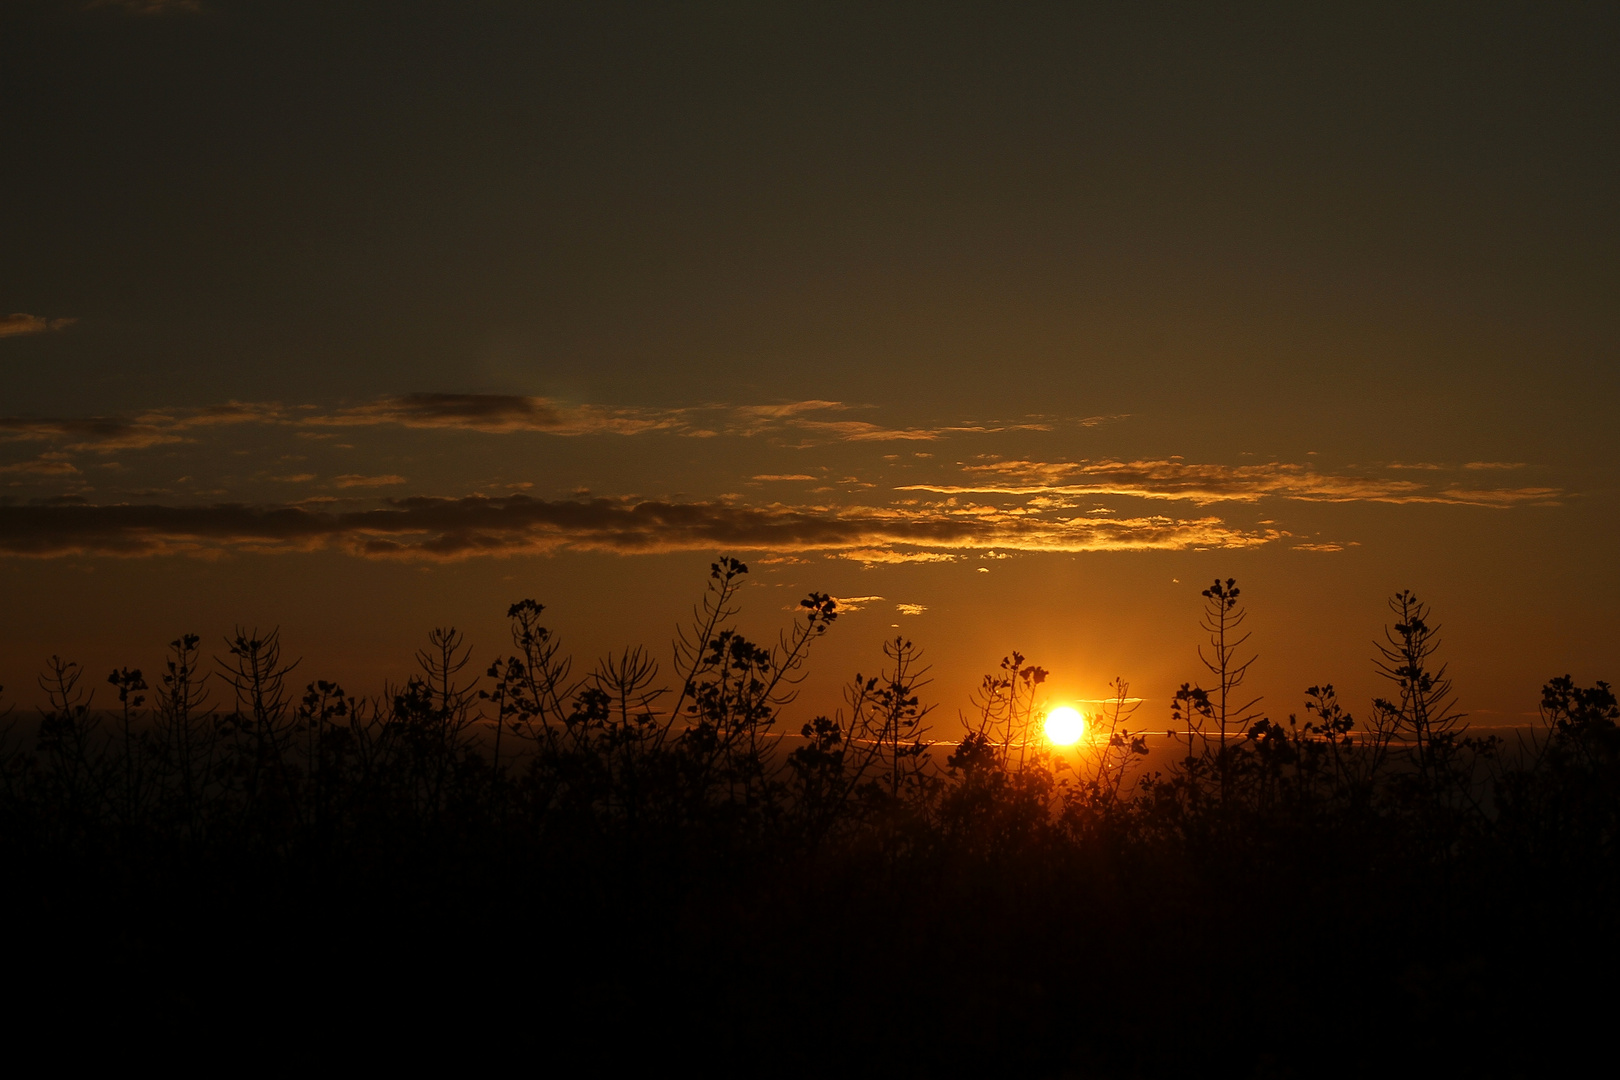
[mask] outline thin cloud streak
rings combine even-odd
[[[306,426],[356,427],[388,425],[412,428],[466,430],[488,433],[539,432],[561,435],[605,433],[627,435],[681,427],[684,410],[658,410],[588,406],[567,406],[537,396],[420,393],[382,399],[368,404],[302,418],[297,422]]]
[[[105,453],[129,449],[141,449],[193,441],[188,433],[200,429],[251,423],[265,424],[285,422],[288,411],[276,404],[246,404],[233,401],[177,415],[174,411],[150,411],[132,420],[115,417],[58,418],[0,417],[0,436],[4,440],[63,441],[70,450]]]
[[[951,562],[961,559],[963,555],[928,551],[895,551],[887,549],[862,548],[837,553],[835,557],[862,563],[864,568],[879,565],[900,565],[918,563]]]
[[[80,470],[63,456],[54,454],[42,454],[36,459],[0,466],[0,474],[29,474],[43,476],[58,476],[80,475]]]
[[[916,484],[899,487],[899,491],[924,491],[943,494],[996,494],[1022,496],[1122,496],[1160,500],[1178,500],[1204,504],[1219,502],[1255,502],[1265,497],[1320,502],[1426,503],[1502,507],[1528,503],[1551,504],[1565,493],[1558,488],[1466,489],[1451,487],[1437,491],[1418,481],[1317,473],[1308,466],[1279,463],[1237,466],[1186,463],[1174,460],[1096,461],[1050,463],[1021,460],[965,467],[963,471],[985,479],[961,484]]]
[[[1054,422],[1044,420],[1021,423],[967,423],[929,427],[892,428],[865,420],[825,418],[827,414],[867,407],[820,399],[758,406],[707,405],[666,409],[567,404],[540,396],[419,393],[382,398],[365,404],[330,410],[308,405],[290,407],[274,402],[246,403],[233,401],[197,410],[152,409],[132,420],[115,417],[61,418],[0,417],[0,432],[12,432],[14,438],[73,440],[73,449],[101,451],[143,448],[193,440],[200,429],[239,424],[290,426],[307,430],[386,427],[495,434],[534,433],[562,436],[667,434],[686,437],[786,435],[813,442],[933,441],[955,435],[1053,429]],[[1107,418],[1087,418],[1073,422],[1086,427]]]
[[[176,506],[146,505],[0,506],[0,553],[32,557],[77,554],[140,555],[337,550],[365,557],[445,560],[576,551],[646,554],[690,550],[840,554],[866,562],[942,561],[958,550],[991,547],[1030,551],[1172,550],[1258,547],[1288,535],[1278,530],[1244,531],[1211,517],[1189,520],[1155,517],[1115,520],[1044,518],[990,508],[754,507],[725,502],[678,503],[610,498],[549,502],[522,496],[475,498],[416,497],[390,500],[380,509],[339,511],[300,506]]]
[[[339,488],[361,488],[398,485],[406,482],[404,477],[394,474],[371,476],[355,474],[346,474],[333,477],[333,485]]]

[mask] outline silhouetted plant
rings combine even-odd
[[[884,653],[893,666],[881,675],[870,694],[872,708],[865,712],[861,737],[869,738],[877,749],[877,763],[884,774],[890,797],[899,801],[907,790],[921,783],[929,745],[923,737],[929,730],[923,723],[934,706],[922,703],[919,694],[932,681],[925,677],[928,667],[919,665],[921,652],[912,642],[898,637],[884,643]]]
[[[63,825],[73,829],[98,814],[108,785],[109,763],[106,754],[108,740],[100,730],[101,717],[92,711],[93,694],[79,686],[83,671],[80,665],[52,655],[37,681],[47,697],[47,708],[41,713],[36,739],[36,750],[42,760],[44,782],[50,797],[60,804],[64,816]]]
[[[1149,749],[1144,735],[1130,731],[1127,725],[1142,703],[1129,697],[1129,684],[1120,676],[1109,685],[1115,694],[1092,719],[1096,729],[1091,735],[1089,750],[1093,757],[1090,768],[1090,776],[1085,779],[1087,798],[1099,806],[1111,808],[1117,804],[1124,780],[1135,760],[1148,755]]]
[[[977,736],[975,746],[993,747],[999,761],[1009,767],[1015,760],[1020,766],[1029,759],[1031,749],[1041,747],[1036,695],[1049,673],[1038,665],[1024,665],[1025,656],[1015,651],[1000,661],[999,672],[985,675],[974,695],[971,705],[975,714],[971,719],[963,718],[963,725],[969,735]]]
[[[140,796],[139,783],[145,756],[136,745],[135,723],[139,711],[145,702],[144,693],[148,688],[139,669],[121,668],[113,671],[106,680],[116,688],[120,707],[120,731],[122,738],[122,767],[123,779],[122,812],[126,825],[135,822]]]
[[[1240,660],[1237,652],[1252,636],[1241,628],[1248,614],[1237,602],[1241,592],[1232,577],[1222,582],[1218,577],[1210,587],[1202,592],[1205,608],[1201,625],[1209,638],[1209,653],[1201,644],[1197,654],[1215,682],[1207,697],[1217,738],[1214,764],[1222,803],[1230,799],[1235,767],[1230,750],[1231,741],[1245,732],[1259,717],[1255,710],[1261,698],[1242,699],[1239,692],[1248,670],[1257,657]]]
[[[337,684],[323,679],[308,684],[296,712],[296,729],[304,734],[302,771],[304,812],[303,820],[320,830],[338,826],[341,814],[340,797],[345,786],[347,767],[356,748],[353,727],[349,722],[358,717],[360,706]]]
[[[207,686],[208,673],[200,670],[200,637],[191,633],[171,641],[153,705],[154,765],[162,784],[160,798],[166,815],[177,822],[188,838],[204,827],[208,800],[219,792],[215,774],[218,730],[210,705]]]
[[[787,762],[794,780],[792,794],[808,834],[817,842],[827,829],[851,808],[851,798],[861,798],[865,805],[852,815],[859,819],[876,813],[892,821],[895,811],[905,805],[925,809],[934,791],[925,720],[934,706],[923,703],[919,694],[929,683],[926,666],[920,666],[921,649],[902,637],[884,642],[884,655],[893,665],[869,678],[858,673],[844,691],[845,706],[834,718],[816,717],[800,730],[805,743],[788,754]]]
[[[613,811],[632,829],[649,811],[649,787],[656,785],[659,766],[654,760],[661,754],[673,716],[659,716],[655,705],[668,691],[656,685],[659,664],[639,646],[602,659],[589,677],[590,691],[598,704],[594,713],[600,717],[594,747],[606,768],[606,779]]]
[[[1543,688],[1540,705],[1541,731],[1534,734],[1515,762],[1496,769],[1497,829],[1521,860],[1540,871],[1552,870],[1589,881],[1593,870],[1620,854],[1620,770],[1620,705],[1608,683],[1600,681],[1590,687],[1580,687],[1567,675],[1551,679]]]
[[[1356,735],[1354,717],[1343,709],[1331,684],[1307,687],[1305,706],[1308,719],[1302,724],[1296,714],[1289,714],[1286,727],[1263,718],[1252,726],[1248,736],[1256,754],[1263,801],[1275,801],[1298,820],[1327,812],[1364,811],[1370,804],[1373,785],[1382,768],[1392,732],[1387,726]]]
[[[1211,752],[1207,728],[1215,716],[1215,707],[1204,688],[1183,683],[1171,697],[1171,730],[1166,733],[1169,739],[1186,738],[1187,751],[1175,780],[1182,793],[1193,806],[1201,806],[1208,796],[1207,788],[1214,756]],[[1160,788],[1164,792],[1169,793],[1170,788]]]
[[[1472,780],[1471,766],[1461,753],[1466,726],[1461,723],[1464,715],[1457,710],[1446,664],[1433,665],[1440,643],[1439,626],[1429,626],[1429,608],[1409,591],[1400,591],[1388,603],[1397,621],[1385,630],[1385,642],[1374,642],[1380,654],[1374,662],[1379,673],[1399,689],[1396,699],[1376,698],[1373,704],[1381,724],[1388,726],[1403,744],[1419,787],[1413,795],[1421,800],[1467,798]]]

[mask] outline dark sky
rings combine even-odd
[[[1612,5],[812,5],[687,5],[11,0],[0,7],[0,371],[0,483],[10,487],[0,539],[18,595],[15,649],[106,651],[107,626],[76,625],[65,611],[102,606],[119,632],[167,640],[170,620],[306,622],[334,581],[356,582],[351,611],[308,629],[312,649],[342,638],[366,675],[397,630],[498,615],[510,590],[578,592],[582,627],[607,617],[584,597],[636,587],[683,596],[718,546],[771,558],[780,584],[885,598],[850,644],[870,652],[895,602],[928,609],[905,625],[951,665],[978,663],[1028,635],[1075,672],[1073,694],[1134,664],[1144,684],[1186,678],[1196,581],[1240,567],[1270,628],[1280,710],[1314,663],[1362,668],[1388,592],[1411,585],[1451,611],[1480,709],[1532,708],[1541,678],[1614,657],[1615,400],[1620,17]],[[204,573],[231,581],[234,614],[212,588],[186,605],[153,599]],[[660,641],[680,602],[622,599]],[[384,594],[408,612],[377,631],[361,612]],[[401,603],[426,574],[466,580]],[[27,683],[28,654],[0,673],[9,686]]]

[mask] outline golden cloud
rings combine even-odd
[[[1437,491],[1420,481],[1318,473],[1311,466],[1279,463],[1234,466],[1188,463],[1178,460],[1090,461],[1054,463],[1020,460],[963,467],[973,479],[963,484],[914,484],[896,489],[951,494],[998,494],[1022,496],[1123,496],[1159,500],[1180,500],[1203,504],[1226,501],[1254,502],[1267,497],[1323,502],[1430,503],[1498,507],[1527,503],[1547,504],[1556,501],[1564,492],[1555,488],[1467,489],[1452,487]]]
[[[984,508],[911,508],[748,506],[727,502],[678,503],[610,498],[550,502],[516,495],[492,498],[401,498],[371,510],[321,510],[308,505],[251,506],[234,504],[204,506],[106,505],[0,507],[0,553],[40,556],[80,554],[139,555],[336,549],[367,557],[437,559],[542,554],[568,550],[629,554],[718,549],[773,553],[827,552],[870,562],[949,559],[960,549],[993,548],[1033,551],[1171,550],[1258,547],[1288,534],[1274,529],[1250,531],[1233,528],[1213,516],[1183,521],[1163,516],[1128,519],[1044,518]]]

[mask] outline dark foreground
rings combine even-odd
[[[341,1044],[374,1056],[514,1057],[538,1070],[693,1065],[705,1073],[1096,1076],[1435,1074],[1542,1075],[1578,1052],[1613,1053],[1620,717],[1610,690],[1553,680],[1544,691],[1545,730],[1523,746],[1471,739],[1455,720],[1422,606],[1399,596],[1388,665],[1394,696],[1353,721],[1325,687],[1311,690],[1304,719],[1273,722],[1237,709],[1240,658],[1216,651],[1208,692],[1189,685],[1176,698],[1186,758],[1167,775],[1133,776],[1141,751],[1124,689],[1078,769],[1058,768],[1031,738],[1042,671],[1013,656],[983,687],[976,728],[947,755],[927,746],[916,649],[897,640],[879,677],[855,680],[840,716],[811,720],[791,755],[767,737],[809,648],[837,614],[817,595],[775,651],[725,632],[740,566],[724,560],[677,656],[675,691],[658,696],[653,665],[632,651],[575,680],[531,603],[513,606],[514,650],[474,682],[454,633],[435,634],[419,679],[369,704],[321,682],[295,698],[273,640],[241,636],[207,685],[195,639],[178,640],[159,680],[115,671],[116,713],[93,713],[58,663],[53,708],[13,731],[0,790],[8,1017],[21,1035],[68,1052],[89,1047],[174,1058],[221,1046],[245,1059],[318,1057]],[[1217,583],[1209,609],[1217,624],[1242,612]]]

